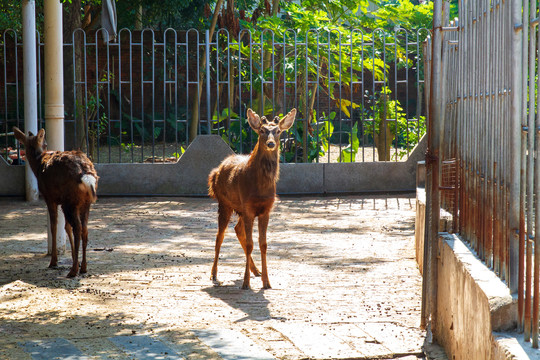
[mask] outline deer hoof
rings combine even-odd
[[[67,276],[68,278],[72,278],[76,277],[77,273],[77,271],[75,271],[71,270],[68,274]]]
[[[255,277],[259,277],[263,274],[257,269],[256,269],[252,271],[252,272]]]
[[[248,284],[243,284],[242,287],[243,290],[248,290],[250,289],[250,285]]]
[[[271,289],[272,288],[270,284],[269,283],[267,284],[263,284],[263,289]]]

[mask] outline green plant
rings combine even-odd
[[[312,122],[308,127],[307,146],[303,146],[303,140],[305,132],[303,126],[304,123],[297,123],[294,127],[290,129],[290,136],[284,141],[283,150],[281,153],[281,162],[301,162],[305,159],[304,152],[305,147],[308,162],[319,161],[319,158],[325,155],[329,150],[329,141],[334,131],[334,126],[331,121],[336,117],[336,113],[332,111],[327,118],[323,112],[319,122]]]
[[[358,123],[355,123],[352,128],[349,134],[349,145],[341,150],[340,155],[338,159],[339,162],[355,162],[359,147],[360,143],[358,137]]]
[[[407,118],[399,101],[391,98],[391,90],[384,86],[381,90],[371,95],[366,92],[367,104],[369,104],[366,109],[355,103],[347,100],[343,100],[339,103],[343,113],[350,117],[354,111],[361,114],[363,120],[363,134],[372,139],[377,149],[378,157],[380,161],[389,161],[393,155],[395,159],[401,159],[419,142],[426,130],[425,117],[421,117],[416,121],[408,121]],[[343,162],[354,162],[360,143],[358,136],[358,123],[355,123],[349,134],[349,145],[342,150],[338,161]],[[391,149],[393,145],[402,150],[391,155]]]
[[[181,157],[185,152],[185,150],[182,146],[181,148],[180,146],[179,153],[178,152],[174,152],[172,155],[177,159]]]

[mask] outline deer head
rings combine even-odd
[[[295,121],[296,109],[293,109],[281,119],[277,116],[270,122],[264,115],[262,118],[250,109],[247,109],[247,116],[248,122],[251,127],[259,136],[259,146],[260,146],[269,151],[275,151],[280,148],[277,145],[281,132],[289,129]]]
[[[45,129],[39,129],[38,134],[34,136],[32,132],[28,132],[28,137],[17,127],[13,127],[15,137],[19,142],[25,146],[26,153],[27,152],[41,153],[47,150],[47,144],[45,140]]]

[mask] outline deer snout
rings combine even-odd
[[[266,143],[267,147],[270,149],[274,149],[276,145],[275,141],[273,139],[271,140],[269,139]]]

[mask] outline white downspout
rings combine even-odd
[[[36,36],[35,13],[35,0],[23,0],[22,6],[23,30],[24,86],[24,125],[25,132],[31,131],[34,135],[38,132],[37,115],[37,76],[36,53]],[[26,200],[33,203],[39,199],[39,194],[37,180],[32,171],[27,160],[25,167],[25,180]]]
[[[45,101],[44,108],[46,127],[46,137],[49,150],[64,151],[64,111],[63,76],[63,46],[62,23],[62,3],[58,0],[44,0],[44,39],[45,43],[44,56],[44,71]],[[59,207],[57,230],[57,247],[60,252],[64,252],[66,244],[65,222],[64,215]],[[52,242],[49,223],[48,252],[52,253]]]

